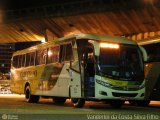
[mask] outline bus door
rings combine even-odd
[[[73,98],[81,98],[82,96],[82,91],[81,87],[82,81],[81,83],[82,79],[82,75],[83,73],[81,72],[80,63],[78,52],[77,46],[76,42],[74,42],[72,43],[73,49],[73,58],[70,63],[70,71],[69,69],[71,79],[70,82],[70,97]]]
[[[85,96],[88,97],[94,97],[95,95],[95,76],[94,78],[95,74],[95,65],[94,52],[94,48],[92,44],[88,43],[85,48],[84,59],[83,57],[84,65],[84,81],[85,85],[84,83],[85,92]]]

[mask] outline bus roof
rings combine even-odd
[[[60,38],[56,39],[52,41],[46,42],[48,43],[39,44],[35,46],[27,48],[27,49],[17,51],[12,55],[16,55],[29,52],[30,51],[35,51],[36,49],[40,49],[46,46],[48,47],[54,44],[54,45],[59,44],[61,43],[70,41],[71,39],[75,39],[79,40],[82,39],[86,39],[98,41],[111,42],[117,43],[128,44],[134,45],[138,44],[136,42],[132,40],[128,40],[127,38],[119,37],[110,35],[106,35],[92,34],[86,34],[80,33],[82,34],[77,34],[73,35]]]
[[[138,42],[139,45],[146,45],[155,43],[159,43],[160,41],[160,37],[158,37],[154,39],[148,39]]]
[[[126,44],[138,44],[136,42],[132,40],[128,40],[127,38],[115,36],[110,35],[106,35],[94,34],[86,34],[80,33],[82,34],[75,34],[71,36],[68,36],[57,39],[61,42],[62,41],[66,41],[72,39],[72,38],[76,38],[77,40],[80,39],[87,39],[99,41],[99,40],[109,42],[121,43]]]

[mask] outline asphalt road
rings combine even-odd
[[[0,95],[0,120],[160,120],[160,102],[158,102],[152,101],[149,107],[139,107],[131,106],[126,103],[122,108],[118,109],[113,108],[108,104],[107,104],[100,102],[87,102],[83,108],[74,108],[71,103],[68,99],[64,105],[58,105],[52,102],[52,99],[45,99],[41,98],[39,103],[29,103],[25,102],[24,97],[23,95],[13,95],[7,94],[9,95]]]

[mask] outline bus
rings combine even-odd
[[[143,62],[146,58],[146,55],[144,51],[135,41],[129,40],[125,38],[107,35],[91,34],[82,34],[77,34],[60,38],[22,50],[15,52],[12,57],[11,72],[11,91],[14,93],[25,94],[25,98],[27,102],[31,102],[35,103],[38,102],[40,97],[52,97],[55,103],[64,103],[67,99],[71,99],[74,107],[83,107],[86,101],[92,100],[95,101],[108,101],[112,107],[121,107],[125,100],[143,100],[145,92],[144,67]]]
[[[145,73],[146,85],[146,92],[145,97],[146,101],[148,101],[146,105],[149,104],[149,103],[151,100],[158,101],[160,100],[160,70],[159,71],[160,67],[160,52],[159,54],[160,48],[160,38],[156,38],[156,39],[145,40],[137,43],[140,45],[146,50],[147,54],[147,62],[146,60],[144,67],[145,65],[144,69]]]

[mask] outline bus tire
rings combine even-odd
[[[71,98],[71,100],[73,104],[74,107],[79,108],[83,107],[85,103],[85,100],[80,98]]]
[[[26,86],[25,89],[25,98],[27,102],[32,103],[37,103],[38,102],[40,97],[36,95],[31,95],[31,91],[30,86]]]
[[[137,103],[135,100],[130,100],[128,101],[130,105],[134,106],[138,104]]]
[[[150,101],[151,100],[143,100],[141,101],[137,101],[137,105],[139,106],[143,106],[144,107],[149,105]]]
[[[114,108],[121,108],[124,103],[124,101],[120,100],[112,100],[111,102],[110,100],[110,105]]]
[[[66,102],[66,98],[60,97],[54,97],[52,98],[55,103],[60,104],[64,104]]]

